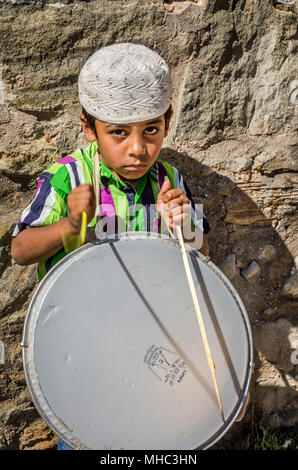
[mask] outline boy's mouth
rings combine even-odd
[[[140,164],[136,164],[138,165],[127,165],[123,167],[127,170],[134,171],[142,170],[146,168],[146,165]]]

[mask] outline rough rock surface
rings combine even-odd
[[[99,47],[115,42],[132,41],[142,43],[158,51],[171,66],[174,86],[172,128],[163,148],[163,157],[177,166],[186,179],[198,203],[202,203],[211,225],[210,242],[212,259],[228,276],[242,298],[253,327],[256,366],[252,382],[251,402],[243,421],[234,425],[219,445],[245,434],[250,419],[257,418],[269,426],[292,426],[298,424],[297,392],[297,365],[291,359],[297,345],[293,338],[297,324],[297,277],[294,260],[297,255],[297,115],[298,93],[297,66],[297,9],[294,2],[278,2],[267,0],[200,0],[184,2],[97,0],[74,1],[70,0],[0,0],[0,40],[1,44],[0,83],[0,245],[0,338],[5,348],[5,363],[0,365],[0,449],[46,449],[55,447],[57,439],[40,418],[31,401],[23,373],[20,343],[26,310],[37,280],[35,267],[20,267],[10,260],[10,236],[21,211],[33,197],[38,174],[53,161],[86,143],[80,127],[76,82],[79,70],[87,58]]]

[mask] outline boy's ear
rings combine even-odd
[[[94,132],[89,125],[83,113],[80,114],[80,118],[82,125],[82,129],[87,140],[87,141],[92,142],[96,140],[96,136]]]
[[[173,114],[173,110],[171,106],[170,114],[167,119],[166,122],[165,133],[165,137],[167,137],[167,135],[168,135],[171,128],[171,122]]]
[[[168,124],[166,128],[165,127],[165,131],[164,136],[167,137],[169,133],[171,126],[170,125],[170,121],[168,121]]]
[[[167,137],[171,128],[171,117],[170,117],[167,122],[167,126],[165,127],[165,131],[164,136]]]

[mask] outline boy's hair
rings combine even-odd
[[[98,137],[96,133],[95,124],[95,122],[96,118],[91,115],[82,107],[82,112],[85,118],[87,123],[94,133],[95,133],[96,137]],[[168,130],[171,117],[172,117],[173,113],[172,105],[171,104],[165,113],[164,112],[165,124],[165,129]]]

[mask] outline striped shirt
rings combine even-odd
[[[114,227],[114,233],[126,231],[147,231],[162,232],[162,227],[161,219],[156,209],[157,196],[165,177],[167,176],[173,188],[181,188],[191,203],[191,214],[192,224],[205,233],[209,233],[209,225],[202,213],[198,216],[192,196],[186,183],[176,168],[161,159],[157,159],[148,172],[136,182],[135,191],[131,186],[119,181],[109,169],[100,161],[99,166],[100,200],[102,231],[110,232],[110,227]],[[24,209],[12,235],[14,237],[25,228],[32,227],[48,226],[60,220],[68,215],[67,204],[67,197],[76,186],[89,182],[93,185],[93,160],[98,148],[96,141],[89,144],[87,148],[77,150],[73,153],[58,160],[42,173],[38,182],[34,199],[30,205]],[[40,262],[38,268],[39,280],[60,260],[67,254],[62,249],[46,260]],[[88,228],[94,228],[96,224],[96,216],[88,224]],[[155,208],[152,214],[152,207]]]

